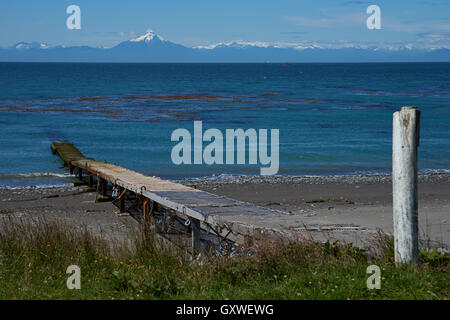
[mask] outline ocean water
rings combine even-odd
[[[50,143],[55,140],[72,142],[87,156],[117,164],[148,174],[170,179],[238,174],[259,174],[261,165],[173,165],[171,159],[171,150],[176,143],[170,140],[172,130],[184,127],[193,133],[193,120],[203,120],[203,129],[218,128],[225,133],[225,129],[280,129],[280,175],[340,175],[390,173],[391,167],[392,114],[402,106],[415,105],[421,109],[421,141],[419,151],[419,167],[421,171],[450,169],[450,63],[304,64],[75,64],[53,63],[0,63],[0,186],[55,185],[67,183],[69,179],[59,160],[50,153]]]

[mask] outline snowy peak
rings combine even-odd
[[[136,38],[130,40],[130,42],[143,42],[147,43],[152,41],[152,40],[156,39],[160,41],[165,41],[162,37],[153,32],[153,30],[149,29],[151,30],[147,30],[147,32],[143,35]]]
[[[44,43],[30,42],[32,43],[24,42],[20,42],[11,47],[12,48],[20,50],[35,49],[46,49],[50,46],[45,43]]]
[[[203,46],[197,46],[193,48],[200,49],[205,49],[210,50],[218,48],[243,48],[252,47],[267,48],[271,46],[270,44],[263,42],[252,42],[240,40],[235,41],[227,42],[222,42],[215,44]]]

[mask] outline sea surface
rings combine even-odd
[[[280,129],[280,175],[343,175],[391,173],[392,114],[403,106],[416,105],[421,111],[421,137],[419,151],[419,167],[421,172],[450,170],[450,63],[296,64],[87,64],[43,63],[0,63],[0,185],[9,187],[59,185],[70,182],[68,176],[60,161],[50,151],[51,141],[69,141],[75,144],[86,156],[116,164],[150,175],[171,179],[236,175],[259,175],[261,165],[174,165],[171,160],[171,151],[176,142],[171,142],[171,133],[178,128],[184,128],[193,133],[193,120],[203,120],[203,129],[216,128],[222,130],[239,128]]]

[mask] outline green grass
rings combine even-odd
[[[448,299],[450,262],[450,256],[432,252],[421,251],[419,266],[396,266],[393,261],[392,240],[381,236],[377,249],[370,254],[350,245],[342,246],[337,243],[322,244],[309,242],[286,244],[267,241],[258,243],[251,249],[253,254],[228,258],[209,256],[203,258],[200,263],[194,263],[170,247],[162,245],[154,236],[142,233],[136,237],[134,248],[116,247],[112,249],[105,241],[95,238],[86,230],[72,227],[59,221],[38,220],[31,222],[3,219],[0,226],[0,299]],[[368,290],[366,286],[366,267],[376,263],[381,269],[381,289]],[[67,275],[66,270],[69,265],[78,265],[81,270],[81,290],[69,290],[66,286]]]

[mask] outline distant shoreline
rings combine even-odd
[[[64,62],[58,61],[0,61],[0,63],[11,64],[114,64],[112,65],[121,64],[223,64],[230,65],[237,64],[235,65],[246,64],[261,64],[263,65],[268,64],[281,65],[286,64],[290,65],[301,64],[446,64],[450,63],[450,60],[444,61],[422,61],[418,60],[418,61],[372,61],[338,62],[340,61],[332,62],[333,61],[327,62],[206,62],[140,62],[136,62],[132,61],[126,62],[99,62],[91,61],[93,62],[73,61]]]
[[[317,184],[340,183],[352,184],[361,183],[391,183],[391,175],[387,173],[385,174],[370,174],[326,175],[277,175],[271,176],[249,175],[225,174],[196,177],[174,178],[162,177],[166,180],[177,182],[183,184],[215,185],[238,184],[259,184],[263,183],[272,184],[294,184],[298,183]],[[24,189],[42,189],[63,188],[71,189],[72,185],[71,181],[72,177],[68,174],[54,173],[55,178],[63,178],[67,181],[64,183],[51,185],[43,184],[16,186],[4,186],[0,185],[0,189],[9,189],[13,190]],[[418,177],[420,182],[435,182],[450,181],[450,170],[431,170],[433,172],[419,173]],[[50,171],[43,173],[3,174],[10,176],[23,176],[24,181],[33,179],[40,175],[46,177],[54,175]]]
[[[186,177],[180,178],[160,177],[166,180],[177,182],[183,184],[221,185],[226,184],[239,184],[250,183],[254,184],[263,183],[275,184],[298,183],[320,184],[333,183],[348,183],[352,184],[359,183],[375,183],[384,182],[386,183],[391,181],[391,175],[387,173],[383,174],[375,173],[377,174],[357,174],[335,175],[276,175],[272,176],[228,174],[202,176],[198,177]],[[0,175],[0,189],[37,189],[72,188],[71,177],[67,172],[66,174],[47,172],[42,173],[34,173],[4,174]],[[19,185],[15,186],[1,185],[2,176],[8,176],[10,180],[12,176],[18,176],[14,179],[19,179],[24,181],[31,180],[41,177],[52,177],[65,179],[65,183]],[[426,170],[432,172],[418,173],[419,181],[437,182],[444,181],[450,181],[450,170]]]

